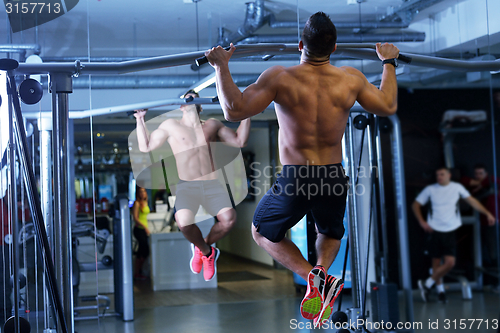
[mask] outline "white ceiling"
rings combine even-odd
[[[12,43],[39,43],[42,47],[42,56],[75,56],[84,57],[89,54],[93,57],[138,56],[152,56],[196,50],[198,43],[202,50],[216,43],[218,27],[222,27],[231,32],[235,31],[244,21],[247,0],[202,0],[197,3],[186,3],[181,0],[149,0],[143,1],[117,0],[80,0],[76,7],[63,16],[42,25],[37,29],[33,28],[13,34]],[[297,21],[297,8],[299,21],[305,21],[310,14],[320,10],[329,14],[334,22],[360,22],[375,21],[390,12],[418,0],[365,0],[357,4],[347,4],[356,0],[283,0],[281,1],[266,1],[266,9],[274,13],[279,20]],[[414,23],[444,9],[455,5],[466,0],[445,0],[413,17]],[[264,27],[256,33],[261,34],[270,33],[277,34],[297,34],[295,29],[272,29]],[[6,12],[0,11],[0,27],[8,26]],[[9,42],[6,29],[0,32],[0,44]],[[197,41],[196,15],[198,10],[198,39]]]
[[[80,0],[76,7],[62,17],[42,25],[38,29],[38,41],[43,47],[43,56],[65,56],[69,55],[86,56],[88,51],[88,40],[90,40],[90,52],[92,56],[130,56],[134,55],[147,56],[163,54],[165,50],[197,50],[196,15],[196,3],[185,3],[181,0],[148,0],[144,1]],[[282,20],[297,20],[297,6],[299,10],[299,18],[302,22],[311,14],[320,10],[330,14],[334,22],[358,22],[361,7],[361,20],[374,20],[387,13],[388,8],[399,6],[405,2],[401,0],[367,0],[358,5],[348,5],[346,0],[285,0],[281,1],[267,1],[266,7]],[[247,0],[203,0],[198,3],[199,42],[200,48],[206,48],[217,41],[217,29],[221,26],[233,32],[243,23]],[[35,43],[35,29],[31,29],[14,34],[13,42]],[[2,11],[0,15],[0,26],[5,27],[7,15]],[[6,29],[0,35],[0,43],[7,41]]]

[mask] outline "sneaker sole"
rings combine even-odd
[[[322,298],[322,293],[324,288],[325,278],[325,273],[318,269],[318,273],[314,273],[311,271],[308,276],[307,292],[304,298],[301,303],[300,310],[302,317],[306,319],[312,319],[316,318],[319,314],[322,308],[323,299]]]
[[[205,279],[206,282],[210,281],[216,276],[217,272],[217,268],[216,263],[220,254],[220,250],[216,248],[214,248],[216,252],[216,256],[214,262],[214,272],[213,276],[209,279]]]
[[[336,279],[334,287],[331,288],[325,298],[325,300],[330,299],[330,302],[324,304],[322,309],[320,313],[317,318],[322,318],[314,322],[314,327],[320,326],[325,320],[328,320],[333,312],[333,305],[335,301],[343,289],[344,285],[344,282],[340,279]],[[335,295],[332,297],[333,293]]]
[[[422,279],[418,281],[418,286],[420,290],[422,299],[425,301],[423,302],[427,302],[427,297],[425,289],[423,285]]]
[[[192,256],[190,260],[190,268],[192,272],[192,273],[197,274],[201,273],[201,268],[199,272],[194,271],[193,268],[192,264],[194,259],[195,253],[195,248],[194,244],[191,243]]]

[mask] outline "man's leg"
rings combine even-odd
[[[323,234],[318,233],[316,241],[317,264],[325,267],[326,272],[329,269],[336,257],[340,248],[341,240],[335,239],[327,236]]]
[[[206,243],[200,230],[194,222],[194,214],[191,210],[187,209],[181,209],[175,213],[175,218],[180,229],[186,239],[200,249],[200,250],[204,255],[208,255],[210,252],[210,246]]]
[[[222,208],[217,215],[218,222],[213,225],[209,233],[205,239],[206,244],[210,245],[215,243],[219,240],[226,236],[229,232],[234,226],[236,222],[236,213],[235,209],[231,208]]]
[[[431,278],[433,279],[436,284],[441,284],[440,282],[441,280],[455,265],[456,260],[454,256],[446,255],[445,257],[444,255],[444,260],[441,264],[441,259],[433,258],[433,273]]]
[[[310,263],[306,261],[297,247],[291,240],[284,238],[279,242],[276,243],[272,242],[257,232],[256,228],[252,223],[252,234],[255,241],[261,247],[277,261],[287,268],[300,276],[306,281],[309,273],[313,267]]]

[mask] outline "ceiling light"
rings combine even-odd
[[[198,93],[202,90],[210,86],[215,83],[216,79],[215,72],[211,74],[210,74],[200,81],[196,83],[187,89],[186,88],[187,91],[192,90]],[[181,94],[180,98],[184,98],[185,94]]]

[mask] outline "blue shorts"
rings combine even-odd
[[[349,177],[347,177],[341,164],[328,165],[285,165],[275,182],[261,200],[258,205],[254,215],[253,223],[259,233],[272,242],[280,242],[285,236],[286,232],[301,220],[307,213],[311,212],[316,224],[318,232],[332,238],[340,240],[345,233],[343,221],[349,184]]]

